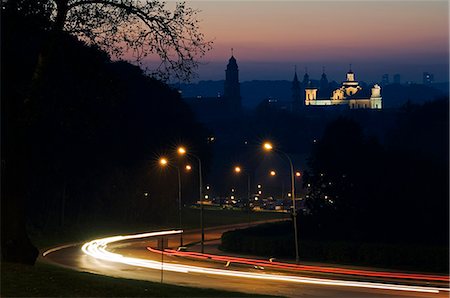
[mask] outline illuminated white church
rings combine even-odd
[[[331,91],[330,97],[326,98],[318,98],[318,88],[312,86],[310,81],[304,88],[305,92],[304,105],[307,106],[346,106],[351,109],[382,109],[382,104],[381,87],[376,83],[372,88],[370,94],[364,90],[355,79],[355,75],[351,69],[347,73],[346,79],[339,88]],[[325,78],[327,84],[326,76],[324,72],[321,81],[321,85],[323,86],[322,82]],[[327,90],[320,90],[322,94]],[[295,73],[294,83],[297,77]]]

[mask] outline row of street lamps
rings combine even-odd
[[[294,169],[292,161],[288,154],[276,148],[269,142],[265,142],[262,146],[265,151],[269,152],[273,151],[278,153],[283,156],[288,160],[290,168],[291,188],[291,194],[293,209],[293,217],[295,246],[296,262],[299,262],[299,250],[297,228],[297,215],[295,197],[295,176],[300,176],[300,172],[294,173]],[[185,147],[181,146],[177,148],[177,154],[181,156],[190,156],[197,160],[198,164],[199,180],[200,210],[201,240],[201,252],[204,253],[204,222],[203,211],[204,207],[203,200],[202,167],[200,158],[197,156],[187,151]],[[180,229],[182,228],[181,213],[181,179],[180,168],[168,162],[167,158],[161,158],[159,162],[161,166],[171,166],[177,169],[178,177],[178,189],[179,211],[179,221]],[[246,171],[248,186],[247,195],[248,201],[250,198],[250,173]],[[234,170],[238,175],[244,170],[239,166],[235,166]],[[180,235],[180,244],[183,245],[182,232]],[[189,165],[186,165],[186,170],[190,170],[193,168]],[[271,170],[270,175],[275,176],[276,172]],[[248,216],[250,222],[250,211],[248,207]]]

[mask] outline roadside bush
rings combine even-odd
[[[301,260],[308,261],[324,262],[388,268],[447,273],[449,269],[449,250],[447,246],[429,245],[420,245],[389,243],[370,243],[350,241],[334,241],[304,239],[300,237],[299,250]],[[230,231],[223,234],[220,249],[232,252],[250,254],[266,257],[295,258],[294,241],[290,222],[281,223],[267,224],[245,229]]]

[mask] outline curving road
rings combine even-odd
[[[189,252],[178,252],[174,250],[166,249],[163,254],[157,248],[157,240],[163,237],[169,240],[169,247],[175,248],[179,243],[179,231],[170,231],[156,232],[137,235],[118,236],[95,240],[85,244],[70,245],[54,248],[43,253],[42,260],[77,270],[116,277],[153,281],[188,286],[293,297],[449,297],[448,276],[439,276],[409,273],[380,272],[366,269],[340,268],[325,266],[287,264],[281,262],[221,255],[214,240],[219,238],[223,232],[247,225],[243,224],[205,229],[205,237],[209,244],[205,248],[206,255],[195,253],[196,247],[190,247]],[[185,243],[193,243],[199,240],[199,231],[193,230],[183,234]]]

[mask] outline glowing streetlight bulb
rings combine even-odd
[[[273,169],[271,172],[270,170],[270,175],[273,176],[277,175],[276,174],[276,173]]]
[[[301,175],[302,174],[298,171],[295,173],[296,177],[300,177]]]
[[[234,170],[236,173],[240,173],[241,172],[241,168],[238,166],[237,165],[234,169]]]
[[[267,151],[271,151],[273,149],[273,145],[269,142],[265,142],[263,145],[263,149]]]
[[[186,164],[185,169],[188,171],[192,170],[192,166],[191,165],[187,165]]]
[[[168,164],[168,160],[165,158],[160,158],[159,162],[161,166],[166,166]]]
[[[179,155],[185,155],[186,153],[187,152],[185,147],[179,146],[181,147],[178,147],[177,151]]]

